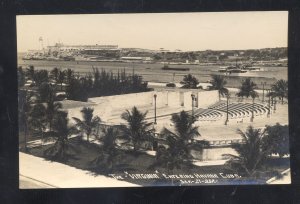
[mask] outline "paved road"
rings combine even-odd
[[[35,156],[19,152],[20,166],[19,164],[20,182],[20,189],[33,188],[73,188],[96,187],[135,187],[140,185],[133,184],[122,180],[117,180],[113,178],[102,175],[95,175],[91,172],[79,169],[60,163],[47,161],[42,158],[36,157]]]
[[[56,188],[56,187],[46,183],[36,180],[35,179],[20,175],[19,176],[19,188],[22,189],[30,189],[39,188],[37,189],[44,188]]]

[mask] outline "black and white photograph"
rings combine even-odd
[[[17,46],[19,149],[19,189],[70,188],[89,188],[163,186],[244,185],[270,185],[291,184],[288,101],[288,11],[245,11],[239,12],[151,13],[40,15],[16,15]]]

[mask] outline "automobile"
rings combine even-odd
[[[167,82],[166,87],[176,87],[176,84],[174,83],[168,83]]]

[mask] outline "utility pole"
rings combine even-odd
[[[191,94],[192,100],[192,116],[194,120],[194,103],[195,95],[193,94]]]
[[[156,100],[157,96],[158,95],[154,94],[154,124],[157,124],[156,117]]]
[[[251,109],[252,116],[251,114],[250,122],[253,122],[254,118],[254,102],[255,98],[253,96],[252,101],[253,99],[252,104],[252,111]]]
[[[273,113],[275,113],[276,109],[276,105],[277,101],[275,96],[275,98],[274,101],[275,99],[274,104],[274,109]]]
[[[227,99],[227,103],[226,114],[226,118],[225,125],[227,125],[229,121],[228,115],[229,113],[228,114],[229,108],[228,109],[229,103],[229,93],[226,94]]]
[[[264,104],[264,93],[266,82],[261,82],[261,83],[263,87],[263,96],[262,101]]]
[[[270,98],[270,90],[268,90],[269,95],[268,98],[269,96],[268,103],[268,112],[267,117],[270,117],[270,107],[271,109],[270,105],[270,101],[271,103]]]

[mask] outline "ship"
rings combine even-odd
[[[190,69],[191,68],[179,67],[170,67],[166,65],[165,65],[160,69],[170,71],[189,71]]]
[[[212,71],[212,75],[213,74],[228,76],[236,76],[251,77],[255,77],[259,76],[259,71],[264,71],[259,67],[254,67],[245,65],[243,66],[229,66],[221,67],[216,71]]]

